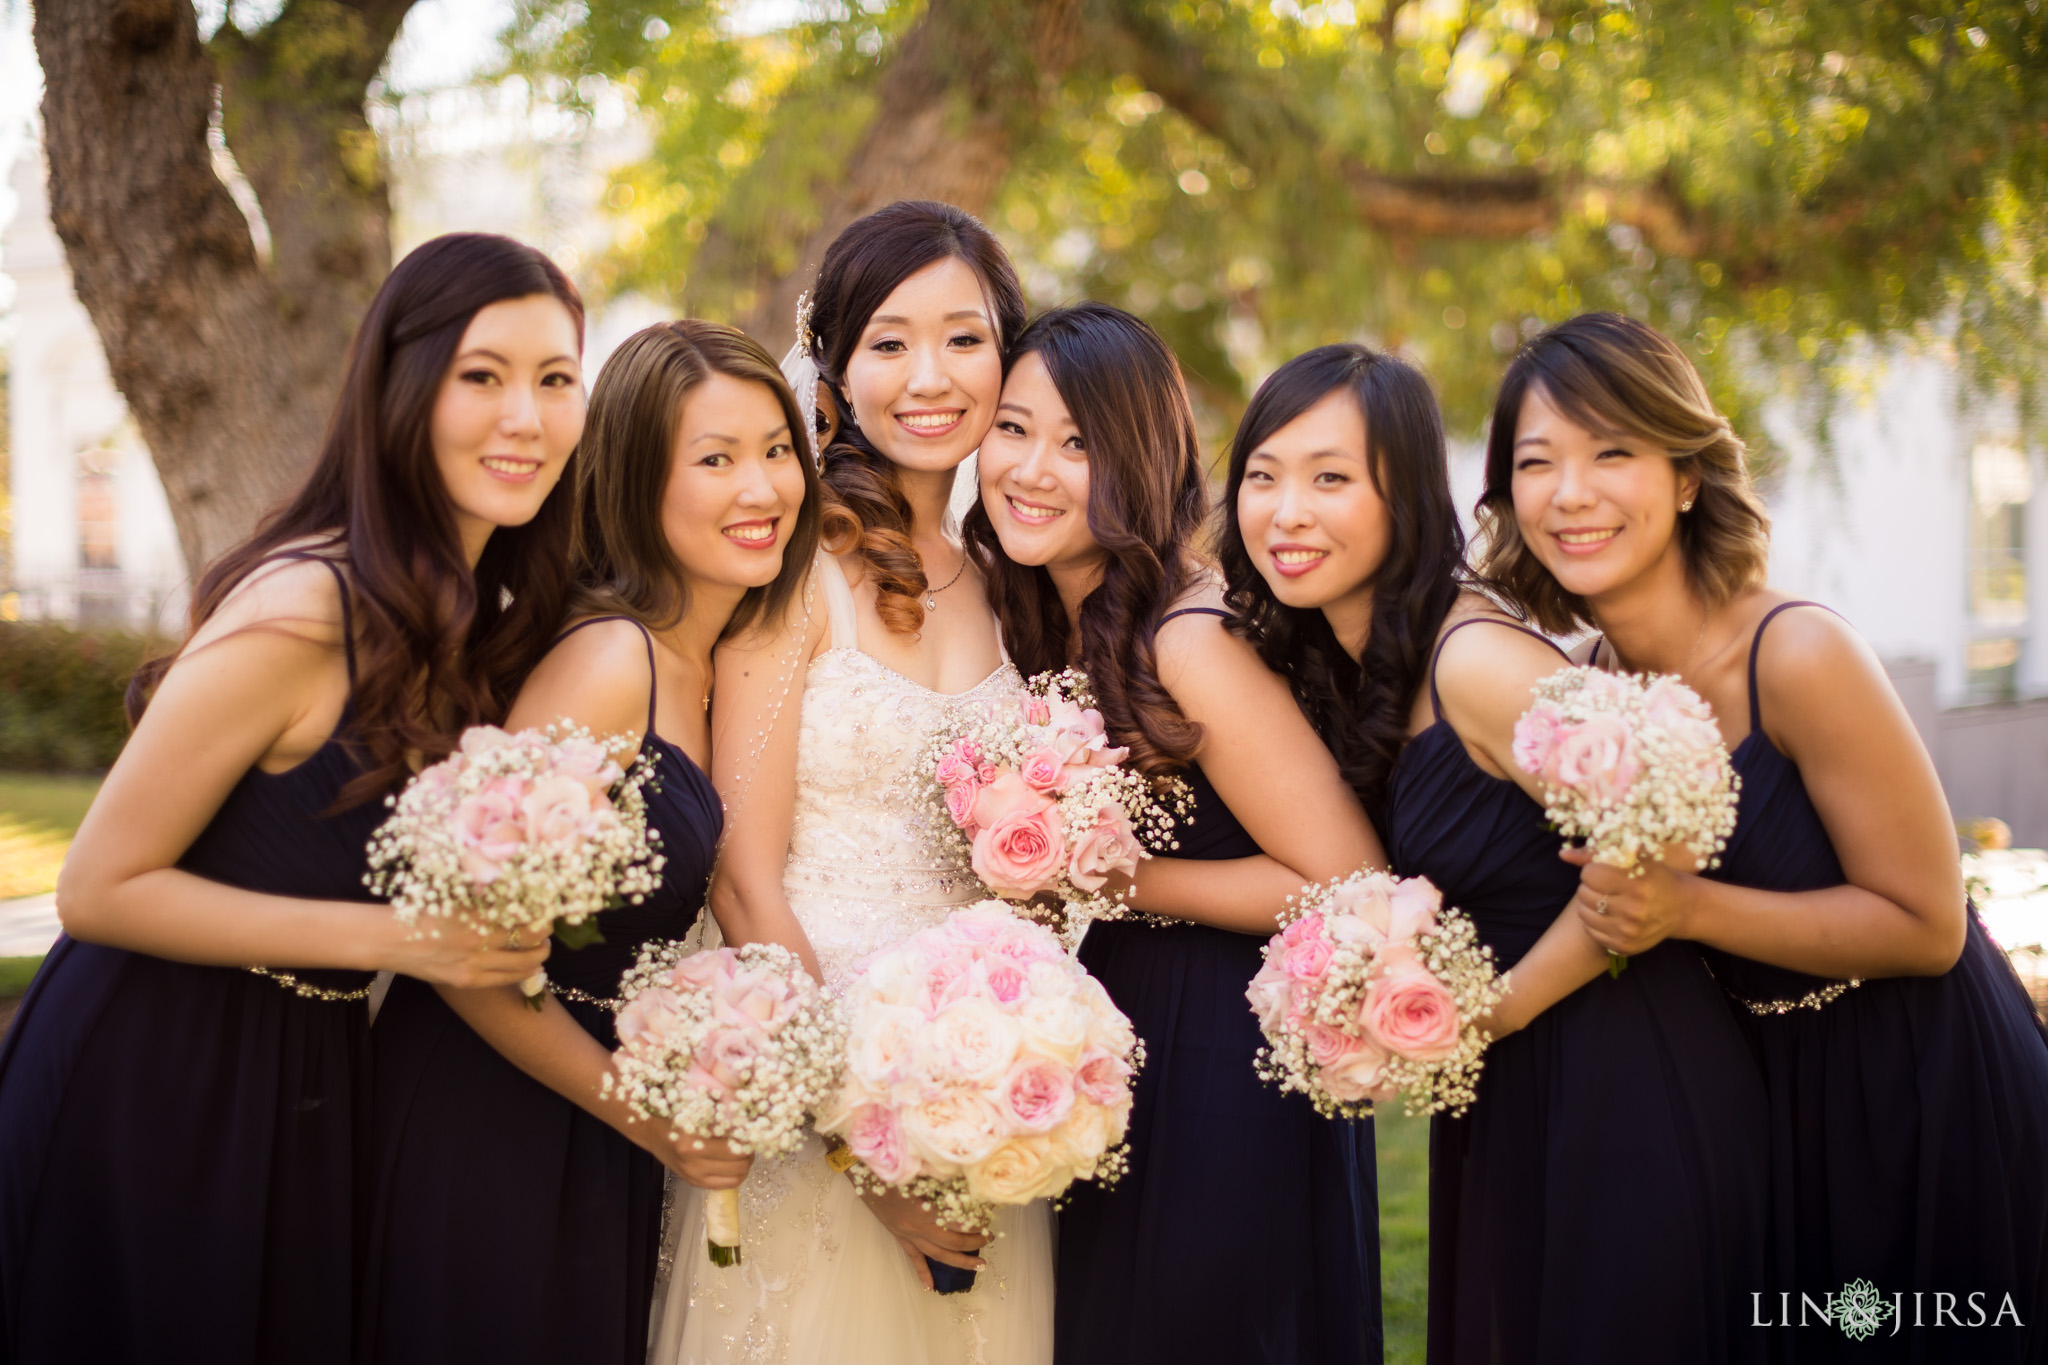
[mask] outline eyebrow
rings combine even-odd
[[[998,403],[998,411],[1011,410],[1027,417],[1034,415],[1029,407],[1013,400],[1004,400]]]
[[[1347,449],[1331,447],[1308,452],[1302,458],[1310,460],[1325,458],[1340,458],[1352,460],[1359,460],[1363,458],[1359,452]],[[1280,455],[1268,449],[1261,448],[1253,451],[1247,460],[1262,458],[1277,460],[1282,459]]]
[[[1514,448],[1519,449],[1522,445],[1533,444],[1547,445],[1551,444],[1549,438],[1539,435],[1532,435],[1519,438],[1516,440]]]
[[[705,441],[712,441],[734,443],[742,438],[712,431],[693,438],[689,444],[693,445]],[[763,440],[771,440],[788,434],[791,428],[785,423],[765,434]]]
[[[502,355],[486,348],[478,347],[464,352],[457,358],[458,362],[477,356],[483,357],[509,367],[512,362]],[[575,363],[575,358],[564,354],[558,354],[540,362],[541,367],[562,363]]]
[[[957,310],[946,314],[940,320],[948,322],[960,320],[974,320],[987,322],[986,310],[978,309]],[[912,319],[898,315],[887,315],[878,314],[871,316],[870,325],[877,323],[901,326],[910,325]]]

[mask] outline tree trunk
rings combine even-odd
[[[199,36],[191,0],[47,0],[35,9],[34,36],[46,83],[43,111],[53,224],[65,247],[78,294],[101,336],[111,372],[154,456],[192,572],[241,539],[294,488],[321,441],[353,327],[389,265],[388,194],[362,101],[412,0],[290,0],[275,21],[251,36],[224,25],[211,53]],[[218,85],[223,93],[223,133],[257,194],[272,244],[268,261],[259,259],[248,222],[214,171],[208,131]]]
[[[1073,61],[1080,26],[1079,0],[933,0],[878,79],[879,107],[847,163],[842,177],[824,194],[817,217],[796,255],[794,270],[776,270],[758,249],[742,243],[721,224],[714,225],[698,255],[709,275],[753,281],[753,307],[742,309],[735,323],[778,354],[793,340],[795,303],[814,276],[829,243],[856,218],[902,198],[935,199],[983,214],[1008,175],[1016,142],[1036,125],[1046,90]]]

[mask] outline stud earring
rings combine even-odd
[[[1681,503],[1678,510],[1681,514],[1689,512],[1693,505],[1693,501],[1689,499]]]

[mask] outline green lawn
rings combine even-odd
[[[99,785],[99,778],[7,772],[0,774],[0,899],[46,893],[53,890],[66,850]]]
[[[1378,1156],[1385,1365],[1420,1365],[1424,1358],[1427,1286],[1427,1193],[1429,1120],[1405,1118],[1398,1102],[1379,1107],[1375,1120]]]

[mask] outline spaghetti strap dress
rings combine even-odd
[[[1617,978],[1604,973],[1487,1050],[1474,1105],[1461,1117],[1432,1120],[1429,1235],[1428,1361],[1436,1365],[1709,1365],[1763,1359],[1764,1341],[1746,1329],[1751,1292],[1764,1284],[1765,1116],[1762,1083],[1734,1015],[1692,944],[1671,941],[1631,960]],[[1480,769],[1442,713],[1432,658],[1429,688],[1436,721],[1402,748],[1391,776],[1385,834],[1396,874],[1429,877],[1448,904],[1466,913],[1504,971],[1529,951],[1575,893],[1579,870],[1558,857],[1561,842],[1538,805],[1515,783]],[[1480,623],[1533,631],[1482,617],[1457,623],[1444,636]]]
[[[1113,1188],[1078,1183],[1059,1216],[1054,1332],[1056,1365],[1194,1365],[1318,1365],[1382,1360],[1375,1149],[1371,1120],[1325,1120],[1302,1095],[1285,1095],[1257,1078],[1252,1063],[1263,1040],[1245,995],[1267,938],[1188,922],[1133,918],[1091,924],[1078,956],[1132,1021],[1146,1048],[1129,1132],[1130,1170]],[[1261,852],[1196,766],[1181,774],[1193,793],[1192,820],[1179,830],[1178,859],[1215,860],[1255,856]]]
[[[373,1028],[376,1061],[372,1180],[359,1354],[364,1362],[643,1365],[660,1242],[664,1167],[619,1132],[521,1071],[467,1026],[427,983],[401,976],[391,986]],[[724,815],[710,778],[681,749],[658,736],[652,691],[653,645],[647,638],[651,702],[641,751],[652,758],[659,785],[648,794],[648,815],[665,857],[660,886],[642,902],[601,912],[596,921],[604,941],[573,951],[557,942],[546,964],[552,990],[577,1022],[608,1049],[615,1046],[613,1002],[622,976],[647,942],[682,939],[699,916]]]
[[[1770,1227],[1774,1282],[1753,1313],[1785,1359],[1801,1362],[1969,1362],[1986,1365],[2048,1358],[2048,1044],[2022,985],[1971,907],[1961,959],[1943,976],[1834,982],[1709,949],[1705,956],[1738,1010],[1768,1087],[1771,1149]],[[1756,662],[1767,626],[1782,610],[1815,603],[1787,602],[1760,621],[1748,660],[1750,731],[1732,753],[1742,781],[1737,825],[1714,878],[1739,886],[1793,893],[1838,886],[1847,878],[1797,767],[1764,732]],[[1849,1294],[1857,1301],[1854,1335],[1802,1304],[1802,1294],[1818,1307]]]
[[[368,1085],[367,972],[291,969],[302,990],[241,968],[187,964],[62,936],[44,960],[0,1049],[0,1361],[340,1365],[349,1359],[356,1175]],[[364,770],[352,745],[353,702],[321,749],[282,774],[249,769],[177,863],[182,870],[236,888],[303,899],[366,901],[367,842],[384,811],[375,799],[337,812],[335,799]],[[314,554],[281,555],[326,564],[341,587],[344,650],[352,694],[356,678],[349,587],[338,566]]]

